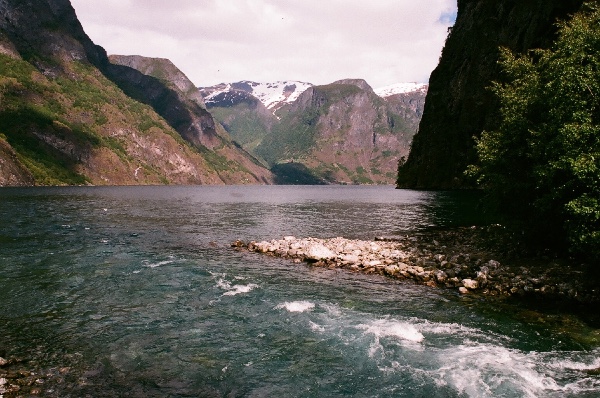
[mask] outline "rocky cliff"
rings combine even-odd
[[[202,122],[202,116],[210,115],[201,106],[181,108],[182,103],[177,92],[156,78],[129,67],[110,63],[104,50],[92,42],[83,30],[68,0],[0,0],[0,135],[0,185],[63,184],[214,184],[270,181],[270,173],[259,166],[253,172],[243,163],[218,153],[207,146],[214,137],[215,146],[223,146],[214,122]],[[192,113],[200,109],[200,123]],[[235,155],[248,160],[242,150]]]
[[[197,87],[168,59],[137,56],[110,55],[109,59],[113,68],[118,68],[111,73],[113,79],[121,82],[120,86],[127,88],[131,95],[143,102],[149,104],[177,130],[183,138],[200,149],[208,149],[230,162],[233,168],[241,167],[263,182],[272,182],[271,173],[255,158],[233,141],[228,133],[219,122],[215,121],[212,114],[208,112],[202,95]],[[139,78],[135,72],[143,73],[143,78]]]
[[[311,87],[302,93],[299,98],[288,107],[282,109],[277,113],[281,119],[255,151],[273,165],[286,166],[295,163],[301,163],[315,176],[327,182],[361,184],[393,184],[398,159],[408,154],[410,143],[417,127],[409,122],[417,118],[419,100],[415,98],[413,102],[416,106],[414,118],[405,118],[402,112],[413,112],[407,107],[401,112],[395,112],[393,106],[375,93],[368,83],[360,79],[345,79],[328,85]],[[414,93],[416,97],[423,94]]]
[[[465,180],[464,173],[466,166],[475,162],[474,139],[484,130],[493,129],[498,118],[498,103],[488,88],[492,81],[501,81],[502,77],[497,63],[501,46],[522,53],[533,48],[547,47],[553,40],[556,30],[555,23],[578,10],[582,6],[583,0],[541,0],[523,1],[505,0],[496,2],[480,0],[459,0],[457,20],[449,35],[438,66],[432,73],[423,116],[407,162],[398,169],[398,187],[424,189],[444,189],[469,187],[469,182]]]
[[[419,85],[407,85],[415,89],[388,91],[378,96],[365,80],[349,79],[322,86],[315,86],[303,83],[301,93],[296,86],[294,91],[288,89],[292,84],[263,84],[243,82],[202,89],[209,109],[239,143],[271,166],[280,183],[341,183],[364,184],[392,184],[395,179],[398,159],[408,154],[409,146],[421,116],[427,86]],[[263,94],[260,100],[253,95],[258,91]],[[272,95],[264,95],[269,87],[273,89]],[[278,101],[270,100],[277,97]]]
[[[200,91],[205,99],[208,109],[229,133],[234,140],[252,153],[278,120],[273,111],[267,108],[266,104],[257,97],[247,88],[251,85],[240,82],[229,84],[221,84],[216,86],[200,88]]]

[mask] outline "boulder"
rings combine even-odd
[[[463,279],[462,282],[463,286],[468,289],[471,290],[473,290],[478,289],[479,285],[479,284],[476,280],[468,279]]]
[[[306,259],[313,261],[317,261],[330,260],[335,258],[336,254],[328,248],[323,245],[319,243],[316,243],[309,246],[306,250]]]

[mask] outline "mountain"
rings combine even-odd
[[[564,19],[578,10],[584,4],[583,0],[535,0],[523,2],[503,0],[493,2],[481,0],[459,0],[456,24],[451,28],[438,67],[432,72],[424,111],[419,130],[414,139],[409,159],[399,170],[397,183],[399,187],[422,189],[446,189],[471,187],[470,182],[465,179],[464,172],[468,165],[476,162],[475,144],[474,137],[479,137],[483,130],[493,130],[498,121],[499,103],[489,88],[493,81],[502,81],[503,77],[498,64],[500,47],[505,47],[517,53],[524,53],[533,48],[547,48],[555,37],[557,20]]]
[[[0,185],[131,184],[214,184],[253,182],[268,183],[271,178],[270,172],[252,162],[246,153],[238,147],[236,160],[216,151],[217,147],[228,145],[209,113],[198,104],[193,106],[163,80],[142,73],[134,68],[110,63],[105,51],[91,41],[82,28],[69,0],[1,0],[0,5],[0,130]],[[246,166],[251,163],[257,167],[252,171]]]
[[[398,83],[373,90],[377,95],[383,98],[388,98],[395,95],[409,94],[418,92],[426,94],[428,89],[428,84],[422,83],[416,83],[413,82],[409,83]]]
[[[315,86],[307,83],[285,82],[260,84],[246,81],[201,88],[208,109],[223,125],[235,140],[271,167],[279,183],[341,183],[364,184],[391,184],[395,181],[398,159],[408,155],[411,140],[416,131],[422,112],[428,85],[412,83],[394,85],[378,90],[379,95],[362,79],[348,79],[335,82],[329,85]]]
[[[216,122],[211,114],[207,111],[201,91],[168,59],[137,56],[110,55],[109,59],[112,64],[132,68],[147,76],[157,79],[173,93],[177,96],[166,101],[162,98],[154,99],[154,94],[151,89],[142,100],[151,103],[156,111],[168,121],[180,133],[182,137],[201,150],[210,149],[213,160],[230,165],[223,168],[239,169],[250,173],[254,178],[253,182],[272,182],[272,176],[260,163],[260,162],[232,140],[229,134],[220,123]],[[183,117],[179,114],[182,110],[186,112]],[[221,173],[227,171],[222,169]]]
[[[201,93],[204,97],[206,102],[212,107],[223,105],[222,98],[237,92],[240,95],[249,94],[256,98],[268,109],[274,114],[282,107],[295,101],[304,91],[312,86],[313,84],[296,81],[283,81],[271,83],[260,83],[249,81],[243,81],[234,83],[223,83],[217,86],[200,88]]]

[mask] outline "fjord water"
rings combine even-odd
[[[584,371],[600,367],[600,350],[539,323],[523,322],[509,307],[458,295],[453,291],[419,286],[375,275],[363,275],[293,264],[286,260],[235,251],[228,244],[236,239],[253,240],[279,238],[287,235],[370,239],[382,235],[397,235],[440,226],[467,225],[479,222],[475,196],[468,193],[418,192],[382,187],[255,187],[208,187],[31,188],[0,190],[0,349],[10,355],[27,359],[34,372],[50,375],[43,385],[44,396],[69,397],[462,397],[600,397],[600,379]]]

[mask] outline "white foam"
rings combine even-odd
[[[277,309],[284,309],[290,312],[305,312],[314,309],[315,305],[314,303],[307,301],[295,301],[293,302],[286,302],[275,307]]]
[[[594,363],[581,363],[576,361],[553,359],[553,354],[532,352],[528,353],[490,343],[481,343],[471,342],[439,351],[437,355],[440,366],[438,370],[433,372],[438,384],[451,386],[470,397],[493,396],[504,390],[511,396],[517,393],[521,396],[528,397],[550,396],[555,397],[585,392],[596,391],[600,386],[600,381],[590,378],[582,377],[581,371],[570,374],[564,370],[566,365],[570,369],[593,369]],[[557,356],[563,357],[572,355],[572,353],[562,352]],[[573,378],[579,379],[573,383]]]
[[[363,329],[367,333],[372,334],[378,338],[383,337],[391,337],[413,342],[422,342],[424,338],[423,334],[419,332],[415,326],[409,323],[393,320],[376,320],[368,324],[357,325],[359,329]]]
[[[254,289],[260,287],[258,285],[253,283],[247,284],[240,284],[234,285],[230,282],[225,279],[226,275],[227,274],[216,273],[212,274],[219,277],[216,282],[216,286],[221,289],[226,291],[222,296],[235,296],[235,295],[248,293]],[[242,278],[236,278],[234,279],[244,279]]]
[[[512,340],[511,337],[491,332],[483,332],[482,330],[455,323],[442,323],[430,322],[426,320],[414,320],[420,331],[426,335],[446,336],[463,339],[469,338],[470,339],[476,339],[479,341],[485,341],[494,342],[503,341],[509,344]]]
[[[155,263],[147,263],[143,265],[144,267],[151,268],[156,268],[165,265],[170,264],[174,262],[174,260],[164,260],[166,261],[162,261]]]
[[[254,289],[260,287],[256,284],[250,284],[246,285],[235,285],[231,287],[229,291],[223,294],[225,296],[234,296],[240,294],[248,293]]]

